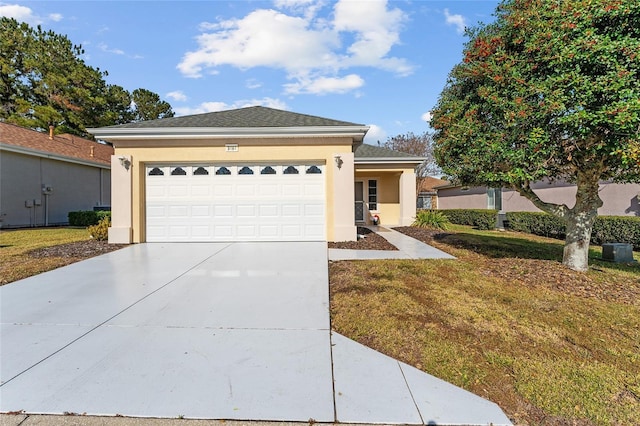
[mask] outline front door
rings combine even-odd
[[[360,181],[361,182],[355,182],[355,222],[364,222],[365,218],[364,197],[364,183]]]

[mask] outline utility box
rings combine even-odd
[[[605,260],[620,263],[634,262],[633,256],[632,245],[627,243],[606,243],[602,245],[602,258]]]

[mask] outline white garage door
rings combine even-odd
[[[147,165],[146,170],[146,221],[148,242],[225,241],[316,241],[325,240],[325,170],[323,165],[316,164],[296,165],[248,165]]]

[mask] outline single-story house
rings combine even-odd
[[[505,188],[469,187],[449,184],[437,187],[438,209],[496,209],[505,212],[514,212],[518,211],[531,212],[541,212],[534,204],[514,190]],[[604,204],[598,211],[598,215],[627,216],[640,216],[640,184],[619,184],[611,182],[601,182],[599,186],[599,194]],[[565,182],[540,181],[533,184],[533,190],[543,201],[560,204],[566,204],[572,208],[575,202],[576,186]]]
[[[91,210],[95,207],[109,207],[111,195],[111,179],[110,172],[113,149],[110,145],[101,144],[69,134],[54,135],[51,128],[48,134],[0,122],[0,228],[10,228],[67,224],[69,211]]]
[[[408,225],[414,220],[416,182],[415,167],[424,159],[362,143],[368,127],[364,125],[257,106],[239,109],[132,123],[89,130],[99,139],[111,142],[115,148],[112,164],[112,226],[109,231],[109,241],[115,243],[183,241],[282,241],[313,240],[344,241],[356,239],[356,223],[370,223],[375,216],[385,225]]]
[[[418,179],[417,190],[417,209],[438,209],[437,196],[437,187],[448,185],[449,181],[429,176]]]

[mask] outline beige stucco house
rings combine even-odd
[[[14,125],[0,122],[0,227],[5,228],[57,225],[67,224],[69,211],[91,210],[95,207],[109,207],[111,194],[111,179],[110,172],[113,147],[68,134],[57,135],[30,130]]]
[[[370,223],[375,215],[385,225],[408,225],[415,217],[415,168],[423,159],[362,143],[368,126],[263,107],[251,107],[240,109],[126,124],[89,130],[99,139],[111,142],[115,148],[112,164],[112,226],[109,231],[109,241],[115,243],[182,241],[291,241],[318,240],[339,241],[356,240],[356,223]]]

